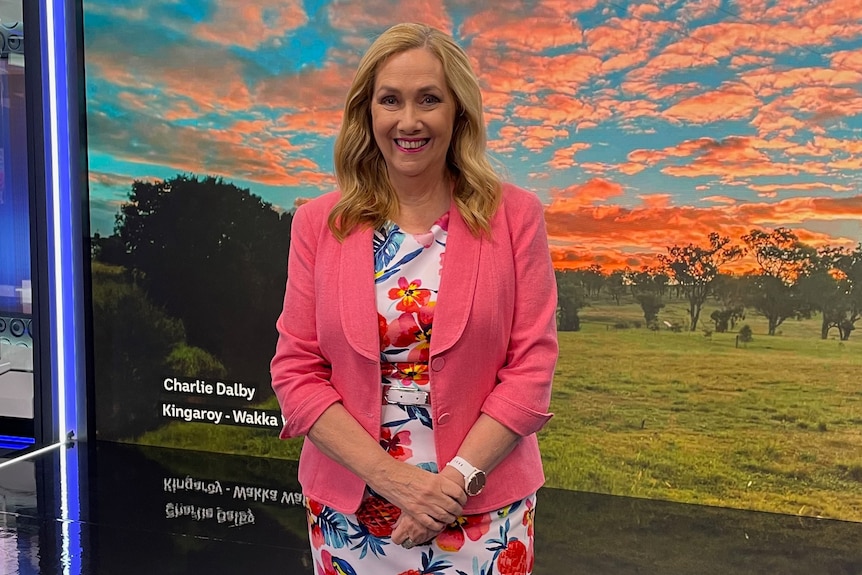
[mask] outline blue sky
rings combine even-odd
[[[402,1],[180,0],[84,0],[85,48],[92,232],[111,233],[114,217],[135,179],[163,179],[182,173],[219,175],[283,209],[334,188],[331,154],[346,91],[362,52],[379,32],[399,21],[423,21],[451,33],[470,55],[482,83],[491,151],[510,181],[535,191],[545,203],[553,257],[558,267],[644,265],[671,243],[704,243],[710,230],[737,238],[754,228],[790,227],[808,244],[855,246],[862,238],[862,2],[855,0],[811,1],[785,0],[604,2],[600,1]]]

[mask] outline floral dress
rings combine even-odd
[[[460,517],[429,543],[407,550],[391,542],[392,527],[402,512],[395,506],[367,489],[365,498],[355,514],[343,514],[310,499],[305,499],[315,575],[526,575],[533,571],[533,522],[535,494],[496,511]],[[381,350],[382,385],[395,385],[430,391],[428,363],[434,312],[445,253],[449,217],[447,212],[425,234],[407,234],[392,222],[374,233],[375,277]],[[393,457],[436,473],[437,467],[430,405],[393,405],[383,404],[380,445]]]

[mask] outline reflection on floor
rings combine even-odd
[[[294,462],[104,443],[93,446],[78,445],[0,468],[0,575],[127,575],[310,574],[305,523]],[[797,574],[862,575],[862,524],[722,509],[547,489],[541,491],[537,515],[537,575],[578,574],[640,575],[653,574]]]

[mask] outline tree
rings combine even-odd
[[[806,297],[798,282],[812,271],[813,259],[816,254],[814,249],[800,242],[795,234],[789,229],[780,227],[768,233],[761,230],[753,230],[741,238],[755,258],[760,268],[760,273],[748,276],[749,286],[746,298],[748,305],[766,318],[768,322],[768,335],[775,335],[777,327],[789,318],[801,319],[810,317],[813,310],[810,298]]]
[[[656,269],[644,265],[639,272],[628,272],[626,280],[634,298],[641,306],[647,327],[651,329],[658,329],[658,312],[666,306],[661,295],[666,286],[666,276]]]
[[[164,181],[133,183],[129,199],[117,217],[115,231],[122,240],[127,254],[127,264],[152,301],[183,322],[189,345],[204,349],[220,361],[236,381],[264,382],[268,380],[268,365],[276,338],[274,322],[281,309],[285,280],[291,218],[289,214],[280,214],[259,197],[219,178],[180,175]],[[267,386],[260,385],[261,395],[266,393]]]
[[[841,247],[825,247],[818,250],[810,273],[801,281],[801,285],[815,308],[821,312],[821,338],[826,339],[831,328],[838,328],[840,341],[848,340],[862,314],[862,243],[852,251]]]
[[[575,272],[558,271],[556,274],[558,298],[558,329],[561,331],[580,331],[580,325],[579,310],[587,305],[585,291],[583,287],[580,283]]]
[[[176,346],[183,344],[185,336],[182,323],[166,314],[163,309],[149,301],[141,288],[126,282],[119,268],[111,268],[95,262],[92,269],[92,293],[93,321],[94,374],[99,384],[99,400],[96,404],[98,428],[101,437],[115,440],[133,437],[160,425],[158,410],[160,383],[169,372],[166,360]]]
[[[583,270],[584,286],[587,291],[587,295],[597,297],[605,283],[606,277],[602,269],[600,264],[591,264],[589,267]]]
[[[91,239],[91,258],[96,261],[111,265],[125,265],[127,258],[125,247],[121,238],[115,234],[104,238],[97,231]]]
[[[745,281],[740,278],[720,273],[715,279],[712,286],[712,293],[715,299],[721,304],[721,308],[712,312],[710,316],[714,323],[716,332],[721,333],[734,329],[738,321],[745,318]]]
[[[606,277],[605,284],[607,290],[617,305],[621,303],[620,299],[626,290],[626,272],[622,270],[616,270]]]
[[[645,320],[647,327],[654,330],[658,329],[658,312],[666,306],[658,292],[650,292],[646,291],[635,295],[635,299],[640,305],[643,311]]]
[[[714,232],[709,234],[709,247],[703,247],[692,244],[685,246],[675,245],[667,248],[667,254],[658,256],[663,268],[681,289],[689,304],[690,331],[695,331],[703,305],[709,295],[712,284],[718,275],[721,266],[742,256],[744,251],[738,246],[730,245],[730,238]]]

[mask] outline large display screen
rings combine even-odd
[[[31,301],[30,219],[27,165],[26,105],[24,90],[24,70],[21,22],[5,22],[0,17],[0,315],[12,313],[30,313]]]
[[[470,55],[482,85],[491,152],[505,179],[537,193],[543,201],[559,289],[560,357],[554,382],[553,421],[539,434],[549,486],[805,515],[862,520],[861,406],[858,379],[862,337],[855,332],[862,310],[862,8],[845,0],[680,2],[389,0],[138,1],[84,0],[96,407],[98,437],[112,440],[292,458],[298,444],[275,440],[281,422],[267,375],[285,280],[293,206],[334,188],[332,150],[347,89],[361,54],[379,32],[398,21],[422,21],[452,33]]]

